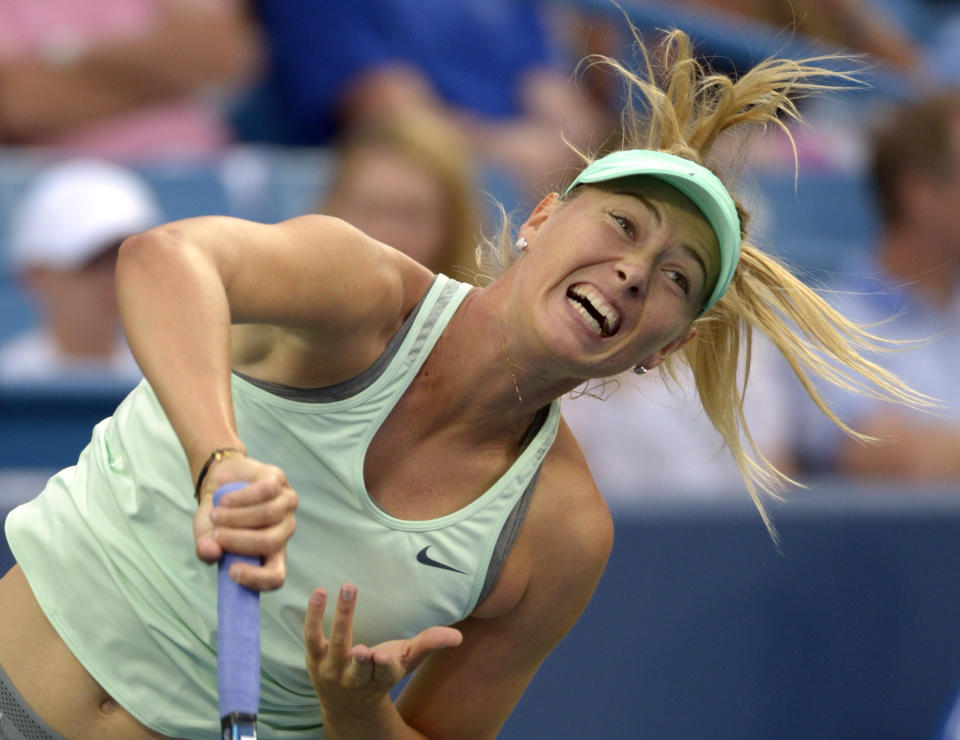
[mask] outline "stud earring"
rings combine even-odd
[[[647,369],[642,365],[638,365],[633,368],[633,372],[638,375],[644,375],[647,373]]]
[[[516,247],[522,250],[525,249],[528,245],[526,238],[520,235],[516,241]]]

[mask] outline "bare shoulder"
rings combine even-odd
[[[136,280],[148,280],[159,272],[199,276],[218,281],[225,289],[233,323],[267,324],[334,334],[358,330],[389,331],[399,315],[404,315],[428,286],[433,274],[404,255],[337,218],[312,213],[271,225],[222,216],[210,216],[171,222],[126,240],[121,249],[117,275],[120,288],[138,289]]]
[[[193,219],[168,226],[183,243],[202,244],[209,259],[214,262],[226,289],[234,323],[268,324],[330,337],[351,333],[391,334],[428,288],[433,273],[398,251],[375,240],[343,220],[314,213],[271,225],[224,218]]]
[[[431,284],[434,274],[413,260],[340,219],[316,214],[297,217],[277,224],[267,224],[217,217],[170,223],[160,238],[198,252],[220,275],[231,308],[233,367],[251,375],[293,384],[310,383],[324,384],[351,377],[369,365],[380,353]],[[305,376],[306,369],[323,366],[324,377]],[[325,360],[320,365],[315,361],[317,354]],[[331,364],[330,357],[340,358]]]
[[[331,317],[334,323],[341,325],[346,311],[355,319],[382,325],[392,334],[395,324],[406,316],[426,290],[433,276],[429,270],[399,251],[372,238],[343,220],[323,215],[308,215],[286,222],[296,247],[293,252],[295,259],[305,250],[314,257],[316,268],[306,267],[313,280],[312,284],[324,290],[319,300],[323,300],[326,308],[320,315]],[[303,267],[307,261],[296,259],[297,267]]]

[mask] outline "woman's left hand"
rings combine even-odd
[[[310,599],[305,620],[306,662],[309,675],[328,720],[335,716],[362,717],[383,699],[396,684],[430,654],[438,650],[459,645],[463,639],[461,633],[454,628],[438,626],[426,629],[410,639],[391,640],[372,647],[353,643],[353,619],[357,597],[357,587],[346,583],[340,591],[328,641],[323,633],[323,617],[328,597],[324,589],[316,589]]]

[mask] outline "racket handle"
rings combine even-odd
[[[221,718],[221,740],[257,740],[256,727],[256,717],[243,714],[234,714]]]
[[[260,633],[259,592],[247,588],[230,579],[228,572],[232,562],[244,562],[260,566],[260,558],[225,553],[218,565],[218,696],[223,740],[256,740],[256,717],[259,701],[260,663]],[[213,497],[214,506],[218,505],[224,494],[247,486],[246,482],[236,482],[223,485],[216,490]]]

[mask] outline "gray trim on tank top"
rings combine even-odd
[[[299,388],[262,380],[234,371],[237,376],[269,393],[288,400],[315,403],[333,402],[347,399],[363,391],[379,378],[398,351],[401,344],[408,334],[427,297],[426,293],[408,316],[378,359],[368,368],[354,378],[330,386],[314,388]],[[532,478],[505,521],[493,550],[478,600],[478,605],[492,591],[525,517],[540,471],[539,465]],[[409,356],[414,357],[420,352],[440,314],[457,291],[457,282],[450,282],[444,288],[410,349]],[[549,413],[549,406],[539,410],[521,443],[521,452],[527,447],[545,423]]]
[[[430,291],[428,290],[388,343],[384,351],[369,367],[353,378],[330,386],[310,388],[300,388],[258,379],[233,370],[235,375],[255,386],[274,395],[288,400],[311,403],[324,403],[340,401],[354,396],[372,385],[384,372],[399,350],[400,346],[408,334]],[[433,307],[419,335],[410,350],[410,356],[415,356],[422,348],[426,337],[437,321],[440,314],[456,293],[459,285],[455,282],[450,282],[444,288]]]
[[[0,665],[0,740],[67,740],[63,736],[54,731],[26,702]]]
[[[540,474],[541,467],[539,464],[530,481],[505,521],[493,550],[483,585],[476,603],[480,604],[491,592],[499,576],[508,554],[518,534],[527,512],[531,498]],[[521,444],[521,452],[529,445],[545,423],[549,413],[549,406],[541,409],[536,415]]]

